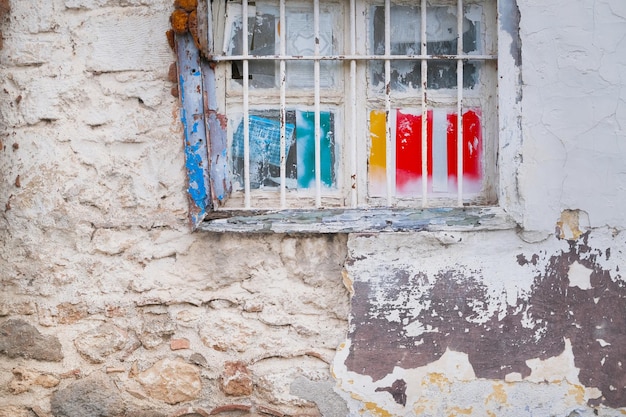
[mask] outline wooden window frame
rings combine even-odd
[[[219,71],[215,71],[215,63],[207,52],[208,46],[199,46],[190,35],[177,35],[176,41],[182,109],[181,116],[185,132],[185,145],[186,165],[189,181],[190,217],[193,228],[206,231],[223,232],[339,233],[381,231],[480,229],[498,229],[514,227],[519,221],[519,202],[517,196],[515,185],[506,180],[502,181],[502,174],[497,159],[493,161],[496,177],[493,185],[497,195],[497,203],[467,206],[461,201],[455,206],[404,206],[395,204],[390,207],[373,207],[362,205],[358,199],[345,207],[318,206],[311,208],[296,208],[283,206],[278,209],[255,209],[247,206],[244,210],[215,209],[220,196],[230,192],[228,183],[216,184],[209,180],[230,169],[227,159],[228,145],[224,116],[220,112],[220,87],[224,82]],[[512,77],[521,70],[514,56],[500,54],[498,58],[498,104],[519,95],[519,79]],[[507,128],[503,144],[503,130],[499,129],[494,151],[500,157],[511,153],[511,144],[514,153],[518,153],[521,142],[519,127]],[[502,12],[515,0],[498,0],[498,50],[502,50],[501,33],[503,29]],[[516,97],[516,105],[504,112],[496,112],[500,123],[505,119],[519,121],[520,108]],[[506,172],[516,172],[516,163],[510,163]],[[198,14],[202,14],[202,6],[207,7],[206,0],[200,0]],[[502,93],[503,80],[507,81],[509,87]],[[501,74],[503,65],[508,74],[506,78]],[[206,23],[208,33],[211,25]],[[509,147],[508,153],[501,151]],[[206,47],[204,54],[199,51]],[[507,25],[509,17],[505,16]]]

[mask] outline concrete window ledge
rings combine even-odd
[[[460,208],[394,209],[331,209],[309,210],[291,210],[256,212],[220,212],[226,217],[206,220],[199,225],[198,230],[208,232],[269,233],[285,233],[289,234],[304,233],[346,233],[379,232],[430,231],[466,231],[511,229],[517,227],[517,223],[501,207],[466,207]]]

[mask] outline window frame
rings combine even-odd
[[[190,34],[176,35],[176,44],[181,104],[181,118],[185,134],[185,147],[186,169],[189,181],[190,221],[193,229],[218,232],[340,233],[359,232],[420,230],[499,229],[514,227],[520,220],[519,202],[516,185],[507,174],[517,174],[521,141],[520,123],[521,111],[519,104],[521,93],[520,82],[521,66],[516,57],[520,52],[513,47],[516,42],[517,30],[514,17],[507,13],[516,0],[497,0],[498,98],[497,102],[499,125],[510,126],[505,129],[498,128],[497,150],[499,161],[509,157],[505,170],[500,162],[495,164],[498,171],[498,204],[486,206],[407,208],[364,208],[261,210],[213,210],[215,197],[230,191],[226,182],[220,190],[209,179],[229,169],[227,160],[218,152],[209,153],[208,149],[226,150],[227,143],[225,121],[219,113],[216,93],[219,89],[215,70],[210,60],[202,57],[200,50],[207,50],[208,46],[198,45]],[[199,0],[198,17],[207,7],[207,0]],[[211,30],[210,23],[203,25],[198,26]],[[509,102],[504,112],[502,104]],[[509,49],[512,54],[502,54]],[[206,40],[201,31],[200,39]],[[514,122],[508,125],[502,123]]]

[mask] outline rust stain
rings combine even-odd
[[[431,385],[437,385],[440,390],[444,390],[446,386],[450,386],[450,380],[440,373],[429,373],[428,376],[428,384]],[[426,385],[426,383],[422,381],[422,385]]]
[[[422,403],[426,402],[424,399],[420,398],[419,402],[415,404],[413,410],[415,415],[421,415],[425,413],[426,409],[426,405],[422,404]]]
[[[556,235],[561,239],[571,239],[575,240],[579,238],[583,233],[579,228],[580,216],[580,211],[576,210],[564,210],[561,214],[561,219],[557,222],[556,231]]]
[[[477,377],[505,381],[506,374],[517,373],[524,379],[532,373],[526,361],[532,359],[544,360],[560,355],[565,349],[565,338],[571,341],[575,367],[579,369],[579,380],[584,387],[600,389],[602,396],[587,401],[590,406],[626,407],[626,314],[626,286],[619,275],[614,280],[600,263],[609,251],[605,248],[594,248],[589,245],[589,232],[585,232],[576,240],[567,240],[569,248],[551,254],[540,252],[536,255],[545,260],[545,266],[536,276],[528,294],[520,295],[516,304],[503,307],[503,311],[487,313],[486,303],[491,295],[477,272],[454,267],[429,276],[423,273],[412,275],[407,270],[390,267],[388,275],[374,282],[353,281],[353,289],[350,338],[352,343],[345,363],[349,371],[369,375],[376,382],[392,372],[395,366],[410,369],[422,367],[438,360],[447,350],[466,353]],[[568,276],[570,268],[575,262],[590,270],[590,288],[571,287]],[[416,314],[411,306],[398,307],[398,299],[419,287],[430,288],[412,298],[412,304],[430,305]],[[516,258],[521,269],[538,263],[538,258],[521,255]],[[416,322],[423,328],[436,329],[417,335],[407,334],[407,326]],[[390,309],[400,317],[396,322],[385,318]],[[381,294],[373,299],[372,294]]]
[[[187,12],[181,9],[177,9],[172,12],[170,19],[172,29],[175,33],[180,34],[186,33],[189,27],[189,16]]]
[[[458,407],[454,407],[448,410],[448,417],[456,417],[462,415],[471,415],[473,410],[473,407],[463,408]]]
[[[575,399],[578,404],[582,404],[584,402],[584,398],[585,392],[584,387],[583,387],[579,385],[574,385],[568,390],[568,394],[569,394],[575,397]]]
[[[508,397],[504,388],[503,384],[493,384],[493,391],[485,400],[485,404],[488,404],[491,400],[502,405],[507,404]]]
[[[392,417],[392,414],[377,405],[376,403],[372,402],[366,402],[364,405],[366,410],[380,417]]]
[[[196,0],[175,0],[173,5],[177,8],[182,9],[188,12],[190,12],[196,9],[198,5],[198,1]]]

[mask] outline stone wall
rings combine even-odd
[[[621,0],[551,1],[519,0],[521,57],[517,56],[523,77],[520,151],[501,161],[502,172],[515,176],[506,195],[515,197],[518,228],[498,231],[460,231],[334,235],[263,235],[192,233],[189,228],[179,103],[167,72],[175,58],[166,39],[172,0],[13,0],[0,2],[2,45],[0,57],[0,417],[80,417],[249,415],[278,416],[412,415],[449,416],[614,416],[626,410],[623,363],[625,286],[621,273],[626,250],[623,182],[626,43],[626,4]]]
[[[272,415],[319,415],[316,404],[305,399],[315,384],[329,384],[329,366],[337,346],[346,336],[349,298],[340,273],[347,251],[345,236],[268,237],[191,234],[187,222],[186,183],[177,97],[172,96],[168,70],[175,58],[166,40],[172,1],[60,0],[38,3],[14,1],[2,24],[5,45],[1,57],[1,168],[0,275],[0,416],[170,416],[190,406],[199,414],[215,411],[232,415],[239,408]],[[306,392],[292,395],[289,385],[298,378]]]

